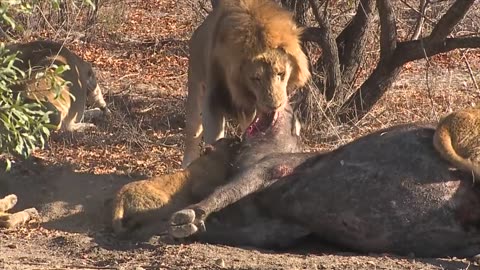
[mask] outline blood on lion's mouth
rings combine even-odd
[[[269,128],[273,127],[276,123],[279,114],[278,111],[273,111],[269,113],[262,113],[256,116],[255,118],[245,131],[245,134],[249,137],[255,136],[261,133],[265,133]]]

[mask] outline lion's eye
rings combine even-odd
[[[255,76],[251,77],[252,82],[253,81],[258,81],[256,82],[260,81],[260,77],[258,76]]]
[[[282,79],[284,78],[285,74],[285,72],[281,72],[277,73],[277,75],[278,76]]]

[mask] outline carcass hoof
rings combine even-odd
[[[183,209],[173,214],[170,220],[170,224],[169,233],[172,237],[177,239],[186,238],[193,235],[198,232],[205,231],[205,225],[203,220],[197,219],[197,213],[192,209]]]

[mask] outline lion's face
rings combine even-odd
[[[256,99],[256,107],[259,112],[270,112],[275,111],[283,107],[288,102],[287,91],[287,86],[292,70],[292,66],[288,55],[280,49],[276,49],[274,50],[269,50],[266,52],[253,58],[253,60],[249,61],[244,65],[242,73],[245,76],[244,81],[251,93],[253,93]]]

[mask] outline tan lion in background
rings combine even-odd
[[[188,95],[186,103],[186,128],[185,151],[182,166],[186,167],[193,160],[199,156],[202,134],[206,144],[210,144],[224,136],[225,117],[230,116],[238,120],[243,132],[256,116],[260,122],[265,115],[269,117],[288,102],[287,91],[303,86],[310,78],[308,59],[301,47],[300,38],[303,29],[297,26],[290,13],[271,0],[222,0],[217,3],[201,25],[194,32],[189,43],[190,53],[188,76]]]
[[[35,208],[31,208],[25,209],[21,211],[13,213],[8,213],[7,211],[13,208],[17,203],[18,199],[15,194],[10,194],[0,199],[0,228],[5,228],[9,229],[24,225],[28,222],[33,219],[39,218],[38,212]]]
[[[111,113],[105,101],[94,71],[90,63],[87,62],[71,51],[60,43],[47,40],[39,40],[25,43],[13,43],[6,46],[10,53],[18,53],[17,57],[20,61],[15,61],[15,66],[28,74],[30,72],[33,74],[26,80],[10,86],[15,93],[20,93],[28,100],[38,100],[45,104],[47,110],[54,112],[50,117],[50,123],[56,126],[56,130],[71,131],[80,131],[89,127],[96,127],[91,123],[83,123],[84,118],[94,118],[97,116],[106,116]],[[71,68],[60,75],[55,75],[57,82],[63,82],[68,81],[69,83],[62,86],[56,98],[56,92],[51,89],[52,81],[45,77],[36,78],[36,74],[40,72],[45,72],[53,65],[67,65]],[[86,110],[87,104],[95,108]]]

